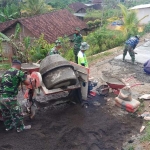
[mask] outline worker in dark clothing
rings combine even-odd
[[[59,54],[60,54],[59,50],[61,49],[61,41],[60,40],[56,40],[55,43],[55,47],[52,48],[48,53],[48,55]]]
[[[135,35],[137,36],[131,37],[125,42],[125,47],[123,53],[123,61],[125,61],[125,57],[127,53],[128,51],[130,55],[132,60],[132,63],[135,64],[135,54],[134,50],[135,48],[139,42],[139,40],[140,36],[139,35]]]
[[[75,62],[78,63],[78,55],[77,57],[79,50],[80,52],[81,41],[82,43],[83,38],[81,34],[80,35],[80,30],[81,29],[77,28],[75,29],[75,33],[72,40],[69,41],[74,42],[74,52]]]
[[[150,75],[150,58],[148,61],[144,63],[144,70],[146,73]]]

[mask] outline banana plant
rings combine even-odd
[[[137,34],[138,30],[138,26],[139,22],[145,18],[146,17],[148,16],[145,16],[139,20],[137,18],[136,11],[130,10],[127,9],[124,5],[120,4],[118,5],[120,8],[122,13],[123,19],[122,18],[123,24],[122,33],[123,31],[124,35],[128,37],[128,36],[133,34]]]
[[[13,4],[9,5],[6,5],[6,8],[5,6],[2,10],[1,8],[0,15],[0,21],[3,22],[10,20],[12,20],[18,17],[19,17],[19,11],[17,6]]]

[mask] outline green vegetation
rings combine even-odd
[[[123,24],[122,33],[123,31],[123,33],[127,38],[131,36],[132,35],[136,35],[138,32],[138,25],[140,21],[146,17],[146,16],[143,18],[139,20],[137,19],[136,12],[132,10],[129,11],[124,5],[120,4],[119,6],[121,9],[122,14],[123,18],[122,20]]]
[[[23,15],[27,16],[31,16],[39,14],[42,14],[53,10],[51,6],[46,4],[45,0],[25,0],[25,1],[22,5],[22,9],[21,11]]]
[[[106,58],[104,57],[109,56],[113,54],[113,52],[105,51],[105,52],[97,54],[96,56],[91,56],[90,58],[90,56],[86,59],[88,59],[88,63],[91,64],[94,62],[95,62],[100,59],[102,58]]]
[[[150,122],[148,122],[146,126],[146,131],[144,137],[141,139],[143,143],[145,141],[150,141]]]
[[[145,24],[144,33],[146,33],[150,32],[150,21],[146,26]]]
[[[11,5],[6,5],[6,6],[0,9],[0,22],[5,22],[6,21],[15,19],[20,17],[19,11],[20,11],[19,7],[18,6],[14,4],[9,4]]]
[[[125,40],[125,38],[121,32],[119,31],[115,31],[109,30],[104,27],[100,29],[98,29],[95,31],[89,34],[88,36],[84,37],[84,40],[88,42],[90,46],[90,48],[87,52],[87,56],[90,56],[107,50],[118,46],[122,45]]]
[[[6,70],[10,68],[11,67],[10,63],[3,63],[1,64],[0,65],[0,70]]]
[[[134,150],[134,148],[135,147],[131,146],[126,150]]]
[[[47,3],[53,7],[54,8],[59,9],[63,9],[67,7],[67,5],[68,5],[75,2],[84,2],[82,3],[87,2],[89,1],[87,0],[47,0]]]

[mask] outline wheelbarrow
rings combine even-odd
[[[107,83],[99,86],[101,87],[97,88],[97,90],[99,94],[104,96],[108,95],[110,88],[114,94],[117,95],[121,92],[119,91],[126,86],[130,86],[130,89],[131,88],[139,85],[143,85],[143,83],[136,83],[132,85],[131,86],[129,85],[128,81],[132,80],[133,78],[134,80],[134,76],[130,76],[129,78],[125,79],[120,79],[116,77],[114,77],[110,75],[108,75],[102,74],[101,79],[105,82]]]

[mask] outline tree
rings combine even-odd
[[[19,12],[19,8],[14,4],[10,4],[12,5],[6,5],[6,8],[5,6],[2,10],[1,8],[0,15],[0,22],[4,22],[10,20],[16,19],[16,18],[20,17]]]
[[[22,14],[28,15],[26,16],[30,16],[40,14],[47,13],[45,12],[51,11],[53,10],[51,6],[46,4],[45,1],[46,0],[25,0],[23,3],[22,8],[22,12],[21,10]]]
[[[125,36],[130,37],[128,36],[137,34],[138,30],[138,25],[140,21],[146,17],[148,16],[146,16],[144,17],[139,20],[137,18],[136,12],[132,10],[128,10],[124,5],[120,4],[118,5],[121,9],[122,14],[123,18],[122,20],[123,22],[123,30],[122,30]]]

